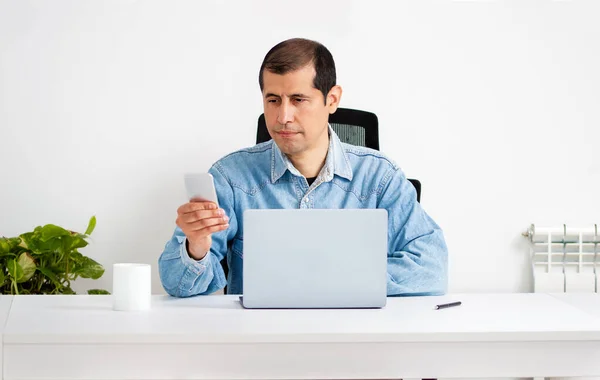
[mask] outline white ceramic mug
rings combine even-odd
[[[113,266],[113,309],[121,311],[137,311],[150,309],[151,299],[151,267],[149,264],[129,263],[115,263]]]

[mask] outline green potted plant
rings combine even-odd
[[[87,239],[94,229],[96,224],[96,219],[93,215],[84,234],[74,232],[52,224],[37,227],[33,230],[12,238],[0,237],[0,294],[75,294],[71,287],[71,283],[79,277],[97,279],[103,275],[104,271],[102,265],[80,253],[79,249],[88,245]],[[99,289],[90,289],[87,294],[109,294],[106,290]]]

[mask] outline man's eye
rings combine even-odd
[[[278,101],[275,99],[268,99],[268,101],[267,99],[268,103],[275,103]]]
[[[298,98],[296,98],[295,101],[299,103],[302,102],[306,101],[306,99]]]

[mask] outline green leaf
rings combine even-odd
[[[23,276],[23,270],[17,261],[13,259],[9,259],[7,262],[7,267],[9,274],[15,281],[19,282],[20,280]]]
[[[20,246],[23,248],[33,250],[35,249],[37,237],[34,232],[28,232],[20,235],[21,241],[21,242]]]
[[[21,243],[21,239],[18,237],[13,237],[15,238],[10,238],[8,239],[10,248],[12,250],[17,249],[17,248],[20,244]]]
[[[86,264],[86,257],[76,250],[73,250],[70,254],[70,261],[73,263],[70,265],[75,265],[78,267],[74,270],[78,270],[76,269],[82,267]]]
[[[56,287],[61,287],[62,285],[55,273],[50,269],[45,267],[37,267],[37,270],[50,280]]]
[[[110,295],[111,293],[103,289],[91,289],[86,292],[90,295]]]
[[[66,236],[70,236],[70,232],[61,227],[51,224],[47,224],[41,228],[40,233],[40,241],[46,242],[54,238]]]
[[[93,231],[95,229],[96,223],[96,217],[94,216],[92,216],[89,221],[88,227],[87,228],[85,232],[85,235],[90,235]]]
[[[88,258],[89,257],[84,257],[82,262],[79,265],[74,271],[75,273],[83,278],[88,278],[97,279],[101,277],[104,273],[104,269],[101,264],[98,263],[92,259]]]
[[[64,251],[65,246],[67,246],[71,243],[67,236],[62,236],[60,237],[54,238],[47,241],[39,241],[36,247],[36,253],[57,252]]]
[[[8,238],[3,237],[1,238],[0,239],[0,254],[2,254],[10,252],[10,246],[8,240]]]
[[[69,287],[64,287],[60,290],[60,294],[69,294],[73,295],[77,293]]]
[[[22,268],[23,274],[21,278],[16,280],[18,282],[24,282],[29,280],[35,273],[36,268],[36,264],[33,258],[26,252],[23,252],[19,257],[17,261],[18,265]]]
[[[0,239],[0,256],[15,255],[20,250],[19,246],[21,242],[21,239],[17,237],[18,238],[7,238],[3,237],[1,238]]]
[[[6,279],[6,277],[4,273],[4,269],[2,267],[0,270],[0,287],[3,286]]]
[[[36,232],[32,232],[23,234],[20,236],[22,240],[20,247],[24,249],[29,251],[33,255],[37,255],[42,254],[49,251],[56,251],[63,248],[64,243],[63,239],[69,238],[65,236],[61,236],[44,241],[41,238],[41,231]]]
[[[81,235],[76,235],[71,237],[70,250],[86,247],[88,243],[85,239],[85,235]]]
[[[41,240],[41,227],[36,227],[35,232],[29,232],[21,234],[20,237],[22,241],[20,247],[32,253],[39,253],[44,250],[47,250],[47,247],[45,247],[45,243]]]
[[[60,247],[58,248],[59,252],[61,252],[67,254],[71,251],[71,248],[70,248],[73,243],[73,237],[70,235],[66,236],[62,236],[55,239],[56,240],[60,241],[61,243]]]

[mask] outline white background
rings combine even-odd
[[[600,161],[598,157],[600,132],[600,2],[589,1],[446,2],[292,1],[0,1],[0,235],[14,236],[49,222],[83,232],[91,215],[97,215],[98,224],[90,245],[81,251],[106,266],[106,273],[98,282],[79,281],[75,288],[80,292],[92,287],[111,288],[113,262],[145,262],[153,265],[153,292],[163,293],[157,273],[157,259],[174,228],[177,206],[185,201],[182,174],[189,171],[205,171],[220,156],[254,143],[257,117],[263,110],[256,76],[265,53],[276,43],[294,36],[319,40],[331,50],[337,63],[339,84],[345,89],[341,106],[372,111],[380,117],[381,149],[398,163],[408,176],[423,182],[422,205],[444,229],[450,251],[450,292],[530,292],[531,276],[524,232],[530,224],[552,226],[565,223],[580,227],[600,222]]]

